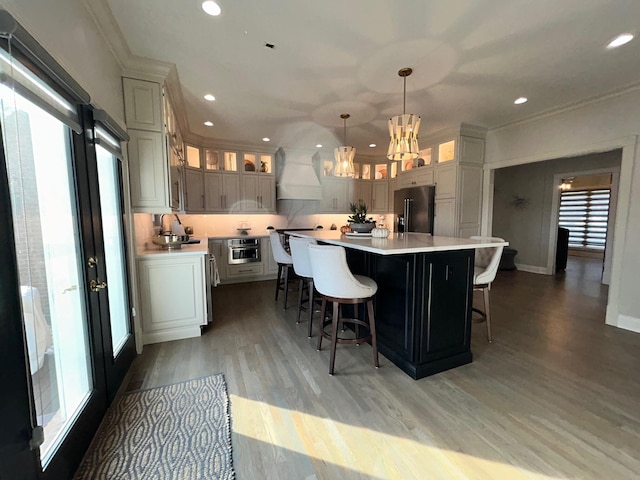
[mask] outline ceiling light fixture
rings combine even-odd
[[[399,70],[398,75],[404,79],[403,108],[403,114],[392,117],[389,121],[390,142],[387,157],[392,160],[399,161],[417,158],[419,154],[418,137],[418,132],[420,125],[421,118],[417,115],[405,113],[406,105],[406,77],[412,74],[412,68],[403,68]]]
[[[203,11],[209,15],[214,16],[218,16],[221,12],[221,8],[215,1],[209,0],[202,2],[202,7]]]
[[[634,37],[634,35],[629,33],[625,33],[618,36],[611,40],[607,46],[608,49],[611,49],[616,48],[625,44],[631,41]]]
[[[316,144],[316,148],[321,148],[324,146],[321,144]]]
[[[214,125],[213,122],[209,121],[205,121],[204,124],[206,126],[210,127]]]
[[[270,138],[269,137],[266,137],[262,138],[262,141],[265,142],[269,142],[270,140]]]
[[[518,97],[514,102],[514,104],[518,105],[526,103],[529,100],[525,97]]]
[[[211,94],[206,94],[205,96],[204,94],[204,99],[208,101],[215,101],[215,96],[214,96]]]
[[[355,148],[351,146],[346,146],[346,122],[350,115],[348,114],[341,114],[340,117],[344,122],[344,145],[334,149],[334,153],[336,164],[334,175],[341,177],[354,177],[354,166],[353,161],[355,154]]]
[[[368,145],[370,146],[368,147],[373,148],[377,146],[375,143],[372,143]]]

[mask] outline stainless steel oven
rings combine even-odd
[[[257,262],[261,262],[261,253],[260,238],[239,238],[235,239],[230,239],[227,241],[228,247],[228,265]]]

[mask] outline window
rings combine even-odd
[[[559,218],[559,226],[569,229],[569,248],[593,251],[604,251],[606,242],[610,196],[611,192],[609,188],[606,189],[562,191]]]

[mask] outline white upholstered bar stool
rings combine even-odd
[[[480,317],[474,320],[477,324],[486,320],[488,342],[492,343],[490,304],[490,287],[497,273],[500,260],[503,250],[503,246],[496,247],[476,248],[475,252],[473,289],[482,291],[483,295],[483,303],[484,310],[472,308],[473,311],[480,314]],[[497,237],[475,236],[471,236],[470,240],[480,240],[500,242],[505,242],[502,238]]]
[[[314,297],[314,285],[310,257],[309,259],[308,245],[317,243],[315,239],[301,238],[293,236],[289,238],[289,244],[294,270],[299,279],[298,310],[296,323],[300,323],[301,312],[304,308],[303,303],[304,284],[307,283],[307,298],[308,324],[308,338],[312,336],[313,303]]]
[[[347,264],[345,248],[338,246],[331,246],[309,245],[308,249],[312,268],[314,285],[318,293],[322,295],[321,320],[317,349],[321,349],[322,338],[328,338],[331,342],[331,348],[329,374],[333,375],[334,371],[336,347],[338,343],[345,344],[357,344],[371,340],[374,364],[377,369],[379,366],[373,305],[373,298],[377,291],[377,283],[369,277],[358,275],[353,275]],[[338,337],[338,323],[354,323],[356,334],[355,338]],[[339,311],[342,304],[352,304],[355,318],[340,318]],[[363,303],[367,305],[368,323],[357,318],[358,305]],[[325,320],[326,303],[332,301],[333,313],[331,320]],[[359,326],[367,327],[369,333],[363,336],[359,335]],[[326,325],[331,325],[331,334],[325,331]]]
[[[293,265],[293,261],[291,255],[287,253],[280,240],[280,235],[276,232],[271,232],[269,235],[273,256],[278,265],[278,269],[275,293],[275,299],[277,302],[280,289],[284,289],[284,310],[287,310],[288,289],[289,271]],[[284,272],[284,278],[282,278],[283,270]]]

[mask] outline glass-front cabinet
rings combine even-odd
[[[269,174],[273,174],[273,155],[262,153],[243,153],[243,172],[252,172]]]
[[[221,171],[238,172],[238,161],[237,163],[238,156],[237,152],[231,151],[225,151],[209,148],[204,148],[204,169],[208,171],[214,171],[216,170]]]

